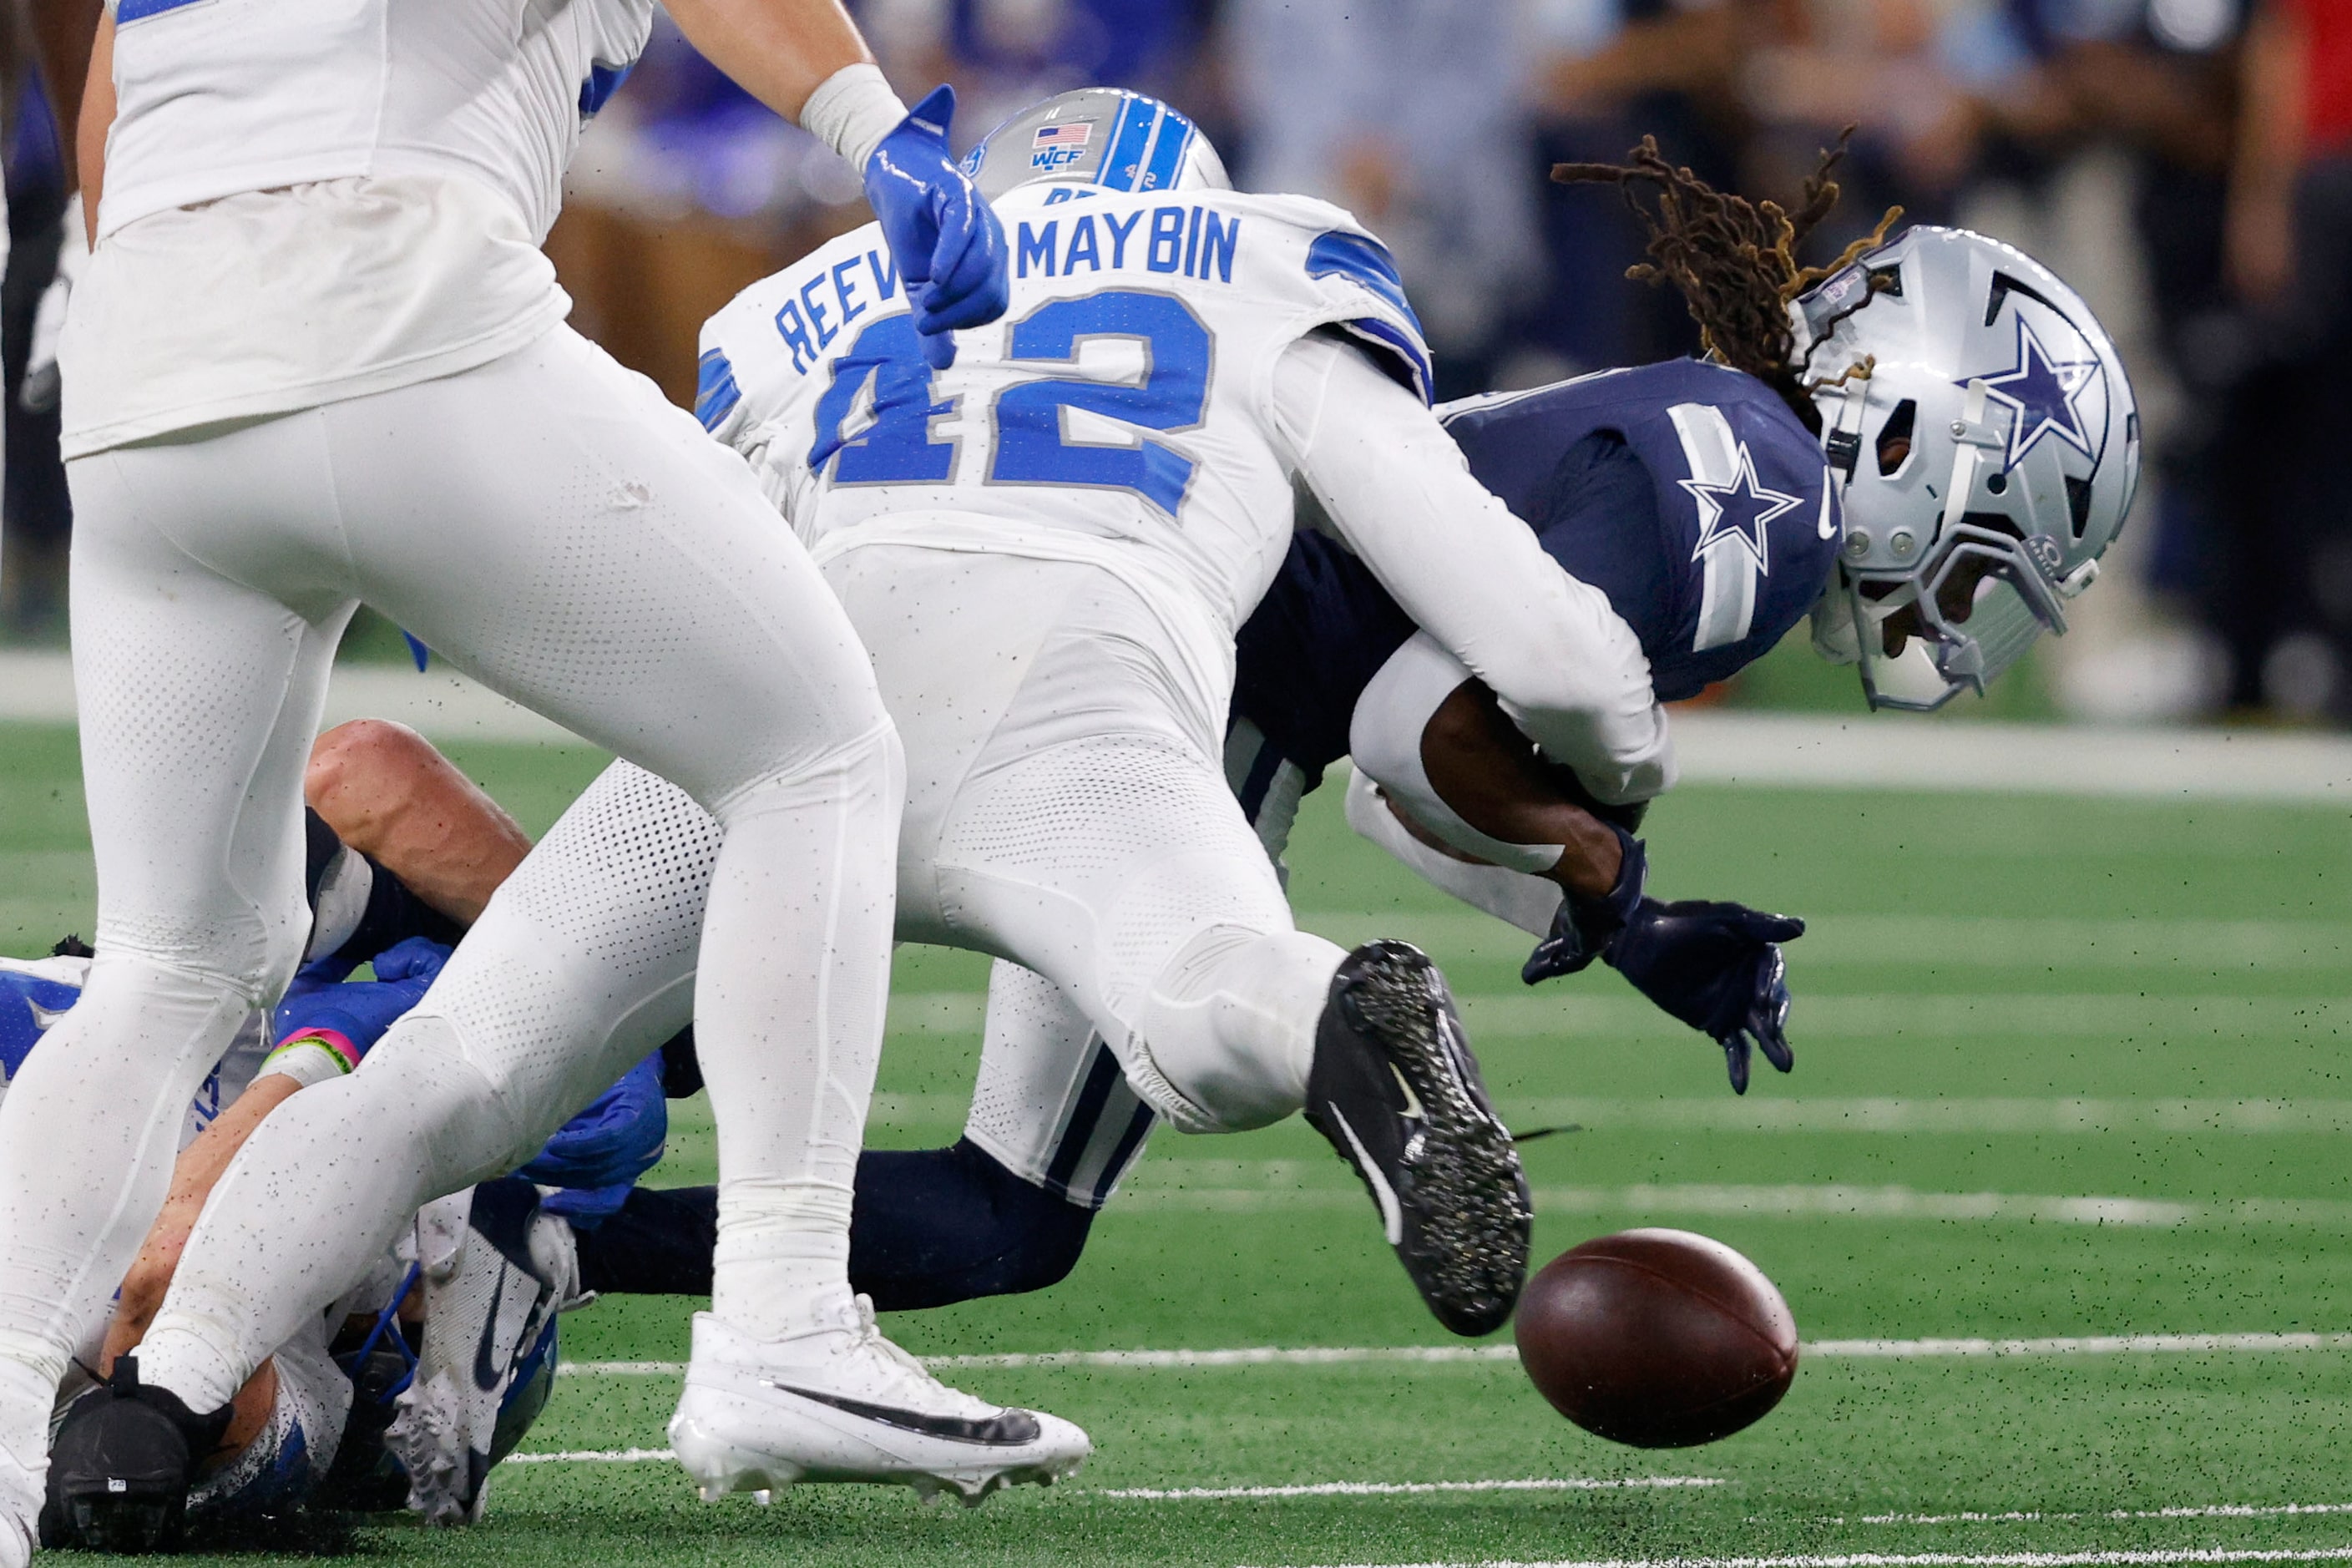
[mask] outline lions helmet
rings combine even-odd
[[[1840,489],[1845,524],[1838,575],[1815,618],[1815,647],[1832,660],[1858,663],[1871,707],[1932,710],[1966,689],[1980,693],[2045,631],[2063,635],[2066,603],[2088,587],[2124,521],[2139,479],[2140,425],[2130,384],[2113,343],[2078,294],[2017,248],[1969,231],[1919,225],[1863,256],[1792,302],[1800,359],[1813,377],[1828,459]]]
[[[993,200],[1020,186],[1039,183],[1089,184],[1124,192],[1197,188],[1231,189],[1230,182],[1217,152],[1187,117],[1155,99],[1117,89],[1087,88],[1063,93],[1029,107],[997,126],[966,155],[962,167],[986,199]]]

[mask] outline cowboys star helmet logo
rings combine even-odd
[[[1990,399],[2010,408],[2014,415],[2004,467],[2014,468],[2044,436],[2053,436],[2087,457],[2095,457],[2090,432],[2086,430],[2077,399],[2100,372],[2096,360],[2054,361],[2021,315],[2017,318],[2018,340],[2014,368],[2000,374],[1964,379],[1956,384],[1964,387],[1974,380],[1982,380]]]
[[[1696,479],[1676,481],[1696,499],[1702,528],[1692,559],[1696,560],[1727,542],[1737,540],[1752,557],[1759,571],[1769,574],[1769,562],[1767,524],[1802,503],[1800,497],[1762,488],[1747,442],[1738,443],[1737,465],[1728,484],[1710,484]]]

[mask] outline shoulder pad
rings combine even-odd
[[[1303,196],[1228,195],[1219,193],[1219,205],[1240,205],[1286,230],[1315,307],[1308,326],[1333,326],[1360,340],[1391,374],[1427,402],[1432,398],[1433,374],[1423,328],[1410,303],[1392,255],[1382,243],[1346,211],[1328,203]]]

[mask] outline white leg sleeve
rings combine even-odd
[[[1356,833],[1378,845],[1433,886],[1535,936],[1546,936],[1565,893],[1559,883],[1497,866],[1474,865],[1444,856],[1412,837],[1396,819],[1370,776],[1359,770],[1349,780],[1345,806],[1347,819]]]
[[[163,1197],[190,1096],[257,1005],[273,1002],[299,956],[305,929],[299,784],[348,603],[331,591],[295,609],[216,573],[153,524],[142,482],[144,452],[87,458],[72,466],[77,517],[72,589],[86,786],[100,890],[97,960],[80,1003],[50,1032],[0,1109],[0,1444],[29,1467],[39,1464],[53,1391],[75,1344],[95,1327]]]
[[[882,1033],[897,817],[893,734],[857,637],[806,554],[761,497],[749,471],[652,387],[563,329],[478,370],[320,409],[187,447],[207,460],[190,479],[219,487],[240,437],[290,427],[320,456],[329,479],[266,529],[222,530],[211,542],[222,571],[268,584],[345,583],[462,669],[678,785],[723,826],[702,931],[698,1039],[718,1115],[730,1245],[719,1268],[721,1298],[751,1295],[789,1319],[824,1293],[845,1293],[848,1184],[840,1151],[856,1151]],[[593,933],[559,921],[552,949],[490,936],[335,1095],[308,1090],[255,1136],[209,1205],[152,1335],[155,1377],[201,1409],[236,1385],[272,1339],[255,1316],[326,1300],[341,1283],[321,1260],[353,1245],[317,1233],[341,1226],[373,1250],[388,1237],[382,1215],[497,1171],[661,1037],[633,1039],[648,1009],[584,1026],[509,1000],[546,971],[590,962]],[[311,1194],[313,1235],[275,1237],[271,1194],[292,1183]],[[595,904],[583,874],[549,868],[542,910]],[[564,994],[599,994],[593,980],[564,981]],[[650,986],[640,972],[615,989]]]
[[[562,1122],[690,1018],[705,899],[720,837],[716,823],[680,791],[626,763],[615,763],[590,787],[498,892],[422,1005],[391,1030],[352,1077],[308,1089],[274,1112],[223,1178],[190,1241],[166,1304],[141,1350],[143,1376],[176,1389],[197,1409],[215,1407],[243,1380],[242,1369],[292,1336],[373,1265],[425,1202],[502,1173],[530,1157]],[[299,1205],[277,1201],[288,1190],[307,1194]]]

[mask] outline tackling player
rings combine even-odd
[[[1572,171],[1675,193],[1649,214],[1658,269],[1684,292],[1714,354],[1458,402],[1439,412],[1475,477],[1506,500],[1569,572],[1601,587],[1640,640],[1659,695],[1685,699],[1765,653],[1811,610],[1817,652],[1861,668],[1872,706],[1932,707],[1999,677],[2092,581],[2130,505],[2140,455],[2133,394],[2113,346],[2078,295],[2027,256],[1980,236],[1926,226],[1864,242],[1830,269],[1800,269],[1790,254],[1835,195],[1825,161],[1794,221],[1705,186],[1645,147],[1626,166]],[[1481,684],[1435,656],[1366,565],[1309,529],[1241,633],[1227,774],[1272,858],[1280,859],[1301,797],[1353,749],[1349,821],[1437,886],[1542,938],[1524,972],[1530,984],[1606,961],[1667,1012],[1717,1041],[1740,1091],[1755,1048],[1786,1071],[1788,994],[1779,948],[1801,924],[1725,902],[1662,903],[1645,895],[1636,814],[1602,805],[1537,752]],[[1156,1119],[1081,1007],[1041,977],[1003,962],[994,970],[979,1079],[964,1138],[950,1148],[893,1155],[893,1180],[859,1184],[856,1285],[887,1306],[919,1307],[1052,1285],[1075,1266],[1095,1214],[1140,1154]],[[697,1292],[710,1220],[702,1194],[639,1191],[595,1243],[593,1267],[608,1286]],[[1624,856],[1608,900],[1583,894],[1572,874],[1598,843]],[[1529,865],[1528,843],[1559,845],[1549,868]]]
[[[166,1194],[171,1126],[245,1017],[284,990],[303,946],[299,780],[337,639],[357,601],[372,602],[484,682],[678,783],[728,826],[707,929],[703,1050],[726,1136],[730,1247],[716,1310],[839,1409],[845,1439],[801,1457],[856,1471],[858,1441],[895,1442],[890,1417],[966,1419],[971,1403],[904,1369],[857,1318],[845,1280],[850,1172],[881,1038],[899,752],[858,640],[797,542],[780,534],[745,469],[561,321],[569,305],[541,250],[582,125],[617,88],[648,36],[652,0],[520,6],[484,0],[110,0],[97,37],[79,142],[93,249],[64,331],[63,440],[76,512],[74,653],[100,905],[89,986],[0,1110],[0,1568],[24,1568],[57,1385]],[[461,964],[359,1074],[291,1102],[239,1155],[218,1194],[303,1188],[340,1161],[386,1193],[378,1251],[419,1203],[507,1167],[654,1044],[624,1027],[565,1034],[590,1059],[548,1051],[519,988],[555,962],[606,963],[577,929],[524,953],[485,953],[501,997],[467,989]],[[725,70],[851,157],[883,221],[874,245],[906,281],[918,355],[947,363],[953,330],[993,318],[1004,301],[1002,230],[945,154],[950,92],[904,111],[836,0],[677,0],[677,23]],[[279,1333],[242,1341],[235,1302],[164,1322],[142,1348],[139,1396],[116,1402],[118,1450],[182,1469]],[[381,1114],[341,1103],[354,1081],[399,1080]],[[81,1130],[64,1158],[43,1131]]]

